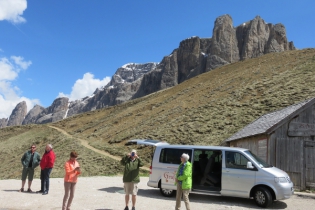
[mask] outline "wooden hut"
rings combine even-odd
[[[279,168],[287,172],[293,182],[296,189],[304,190],[309,187],[314,188],[315,186],[315,142],[314,138],[315,134],[315,98],[312,98],[305,101],[289,106],[285,108],[262,116],[242,129],[224,141],[231,147],[238,147],[247,148],[270,164]]]

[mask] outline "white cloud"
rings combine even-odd
[[[21,17],[25,9],[26,11],[27,5],[27,0],[0,0],[0,21],[5,20],[9,21],[13,23],[19,23],[26,22],[25,18]]]
[[[0,59],[0,70],[1,72],[0,77],[0,81],[5,80],[14,80],[18,75],[17,71],[15,71],[14,66],[7,58],[4,57]]]
[[[20,56],[11,56],[11,59],[14,60],[15,64],[24,70],[25,70],[33,63],[30,61],[24,61],[24,58]]]
[[[70,101],[72,101],[86,97],[92,95],[96,88],[99,88],[106,85],[110,80],[110,77],[106,77],[101,80],[99,79],[95,79],[93,74],[92,74],[88,72],[84,74],[82,79],[78,79],[73,86],[70,94],[59,93],[58,97],[68,97]]]
[[[0,118],[8,118],[11,114],[13,110],[19,102],[24,101],[26,102],[29,111],[35,104],[40,104],[40,101],[37,99],[30,99],[20,95],[20,89],[16,86],[12,85],[12,81],[19,77],[17,76],[21,69],[26,70],[30,66],[32,62],[30,61],[24,61],[24,58],[19,56],[11,56],[10,59],[4,57],[0,58]]]

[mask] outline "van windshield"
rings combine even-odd
[[[246,154],[256,161],[256,163],[258,163],[260,167],[265,168],[273,167],[273,166],[265,162],[265,161],[258,157],[249,150],[243,152],[247,153]]]

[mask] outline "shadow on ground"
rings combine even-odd
[[[97,210],[114,210],[112,209],[94,209]],[[1,210],[1,209],[0,208],[0,210]]]
[[[206,203],[220,204],[222,205],[244,207],[252,209],[262,209],[262,208],[257,206],[253,199],[239,198],[234,197],[216,196],[206,195],[190,194],[189,196],[191,202]],[[274,201],[273,204],[267,209],[285,209],[287,208],[287,204],[281,201]]]
[[[2,190],[5,192],[18,192],[20,190]]]
[[[232,205],[240,207],[244,207],[254,209],[262,209],[256,205],[253,199],[239,198],[234,197],[214,196],[206,195],[194,194],[190,194],[189,196],[191,204],[195,202],[200,203],[211,203],[225,205]],[[165,197],[161,195],[159,190],[157,189],[139,189],[138,194],[139,197],[145,197],[158,199],[165,200],[174,200],[175,203],[175,196],[173,197]],[[102,188],[97,190],[104,191],[110,193],[119,193],[124,194],[124,189],[120,187],[110,187],[106,188]],[[267,209],[285,209],[287,208],[287,204],[283,202],[279,201],[274,201],[273,205],[272,205]],[[101,209],[104,210],[108,210],[106,209]]]

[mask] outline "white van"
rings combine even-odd
[[[267,207],[272,204],[273,200],[277,200],[288,199],[294,192],[293,185],[287,173],[266,163],[247,149],[230,147],[208,146],[182,145],[170,145],[166,143],[157,143],[155,149],[150,169],[150,176],[147,185],[156,188],[160,188],[160,192],[165,196],[173,196],[177,187],[174,185],[176,172],[180,163],[180,158],[183,153],[188,153],[193,167],[192,180],[193,180],[191,193],[238,197],[247,198],[253,198],[258,206],[263,207]],[[138,144],[145,144],[143,141]]]

